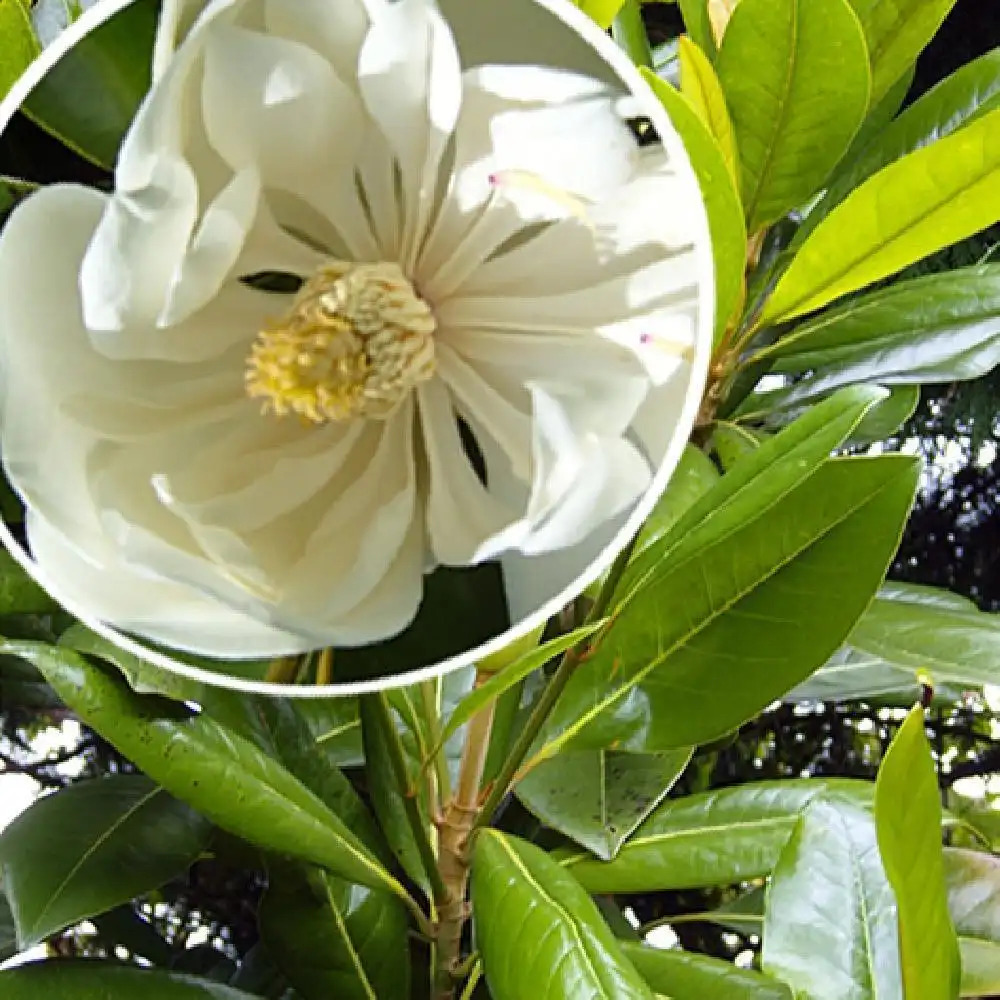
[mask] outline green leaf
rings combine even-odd
[[[707,127],[718,148],[735,183],[739,184],[739,162],[735,134],[720,81],[709,59],[698,45],[682,35],[679,40],[679,57],[682,94],[696,111]]]
[[[583,626],[531,649],[499,673],[491,676],[489,680],[478,686],[461,700],[449,718],[442,732],[441,743],[447,742],[466,723],[478,712],[528,676],[568,650],[596,633],[607,624],[605,619]]]
[[[687,445],[666,489],[644,524],[636,543],[635,550],[636,556],[664,537],[669,529],[712,487],[719,481],[720,475],[714,463],[699,447]]]
[[[34,89],[22,108],[33,120],[65,145],[93,163],[108,169],[114,166],[120,144],[150,86],[150,68],[158,5],[152,0],[139,0],[111,17],[72,47]]]
[[[7,1000],[38,1000],[42,998],[58,998],[62,1000],[134,1000],[137,996],[145,1000],[260,1000],[249,994],[212,981],[172,972],[145,970],[101,960],[81,960],[77,961],[44,961],[5,971],[0,971],[0,994]]]
[[[0,548],[0,615],[21,614],[44,614],[58,610],[58,604],[37,584],[31,579],[9,553]]]
[[[361,697],[362,734],[366,761],[366,774],[372,806],[391,849],[411,879],[426,890],[429,884],[427,875],[413,831],[403,803],[378,709],[372,699],[379,695]],[[422,795],[419,803],[424,827],[429,830],[430,825],[425,802]],[[411,786],[423,789],[424,785],[416,782],[416,768],[411,768],[408,778]],[[395,724],[395,717],[391,710],[386,710]]]
[[[621,893],[663,891],[731,884],[765,876],[772,871],[803,810],[817,798],[835,796],[863,806],[871,802],[873,787],[868,781],[799,779],[753,783],[667,801],[649,817],[623,847],[615,860],[602,863],[583,852],[564,857],[563,863],[586,889],[593,893]]]
[[[623,948],[625,954],[657,995],[704,1000],[793,1000],[791,992],[781,983],[759,973],[741,969],[731,963],[699,954],[686,952],[679,949],[662,950],[645,945],[625,942]]]
[[[5,892],[0,884],[0,964],[17,953],[19,949],[17,939],[17,934],[13,915]]]
[[[358,698],[331,698],[299,700],[298,711],[309,727],[316,745],[335,766],[348,768],[361,766],[364,760],[361,736],[361,725]]]
[[[760,321],[765,324],[783,322],[819,308],[833,300],[886,277],[936,251],[980,231],[1000,218],[1000,109],[986,115],[957,132],[900,159],[874,175],[825,217],[802,245],[765,308]]]
[[[603,29],[607,30],[624,4],[625,0],[573,0],[576,6],[583,10],[589,16]]]
[[[723,468],[728,472],[741,460],[753,454],[760,445],[762,439],[755,433],[739,425],[723,421],[717,421],[713,429],[713,447]]]
[[[845,157],[844,166],[832,179],[828,189],[796,235],[793,246],[798,246],[819,221],[857,187],[880,170],[904,156],[952,133],[992,110],[1000,108],[1000,49],[996,49],[964,66],[922,96],[891,122],[883,122],[856,158]]]
[[[601,917],[590,897],[563,868],[533,844],[484,828],[475,839],[472,866],[472,901],[475,935],[491,996],[496,1000],[523,1000],[527,997],[549,1000],[583,996],[597,1000],[654,1000],[651,992],[624,956],[620,945]]]
[[[917,485],[919,461],[901,456],[829,460],[791,494],[772,506],[760,505],[739,529],[678,565],[675,552],[613,617],[614,623],[572,677],[550,718],[541,755],[546,756],[565,746],[609,746],[641,752],[703,744],[729,733],[803,680],[842,644],[878,587],[893,556]]]
[[[516,787],[517,798],[537,817],[550,827],[566,835],[604,860],[611,860],[635,829],[660,803],[686,768],[693,751],[689,748],[656,755],[639,755],[600,750],[561,754],[531,770]]]
[[[684,144],[699,183],[705,203],[713,249],[716,289],[716,307],[715,328],[717,340],[738,308],[743,295],[747,237],[742,204],[732,175],[720,148],[704,123],[683,96],[649,69],[642,68],[643,76],[663,105]]]
[[[981,852],[947,847],[944,851],[944,868],[948,894],[948,907],[957,933],[961,936],[984,939],[1000,945],[1000,857]]]
[[[0,0],[0,100],[4,97],[17,82],[40,51],[41,47],[32,27],[28,3],[23,0]]]
[[[907,1000],[939,1000],[959,996],[960,967],[956,934],[948,912],[941,838],[941,809],[936,770],[924,729],[924,711],[919,705],[912,710],[897,733],[881,765],[876,786],[875,807],[879,850],[898,904],[904,988]]]
[[[22,948],[32,947],[64,928],[152,890],[185,873],[206,845],[211,828],[206,820],[142,775],[116,775],[77,784],[39,800],[8,827],[0,838],[0,868]]]
[[[867,111],[870,91],[868,60],[860,24],[846,0],[742,0],[735,9],[721,45],[717,67],[734,124],[741,161],[743,199],[750,232],[755,232],[807,201],[821,186],[848,148]]]
[[[911,705],[920,695],[919,674],[929,674],[937,695],[950,703],[959,700],[962,691],[1000,682],[1000,619],[996,614],[982,613],[971,602],[944,591],[896,584],[883,588],[853,630],[846,645],[830,662],[787,696],[791,700],[842,700],[873,699]]]
[[[707,0],[678,0],[678,4],[683,20],[686,31],[700,48],[713,59],[717,53],[717,48],[709,15]]]
[[[940,27],[956,0],[850,0],[862,25],[871,61],[873,100],[879,100],[915,61]]]
[[[760,410],[802,406],[844,385],[875,380],[884,385],[913,385],[974,379],[992,370],[1000,361],[1000,265],[993,264],[955,270],[903,282],[859,298],[823,313],[800,325],[760,356],[774,359],[773,371],[791,374],[810,373],[789,387],[750,397],[741,409],[745,414]]]
[[[224,728],[206,715],[188,716],[178,706],[133,694],[125,684],[71,651],[51,648],[39,643],[2,641],[0,653],[19,656],[36,666],[72,710],[159,784],[215,822],[220,827],[261,847],[318,864],[349,880],[402,895],[405,891],[369,852],[339,818],[291,774],[245,738]]]
[[[304,1000],[373,1000],[409,997],[410,964],[407,914],[396,897],[351,885],[317,870],[288,865],[269,865],[267,889],[260,904],[259,919],[262,939],[270,954]]]
[[[763,937],[762,968],[791,987],[796,998],[804,1000],[842,1000],[847,997],[868,1000],[903,1000],[895,901],[879,855],[875,826],[871,812],[842,801],[815,801],[805,811],[775,868],[768,890]]]
[[[1000,943],[964,938],[959,938],[962,971],[960,997],[981,998],[1000,994]]]

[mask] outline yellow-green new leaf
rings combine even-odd
[[[603,29],[607,30],[624,4],[625,0],[572,0],[575,4],[587,14]]]
[[[747,237],[742,208],[735,181],[727,166],[723,153],[706,125],[682,95],[648,69],[643,69],[643,75],[667,111],[685,146],[698,179],[704,197],[713,247],[716,289],[716,309],[715,332],[717,342],[726,327],[727,323],[739,307],[743,296]]]
[[[941,836],[941,809],[936,770],[924,729],[924,709],[918,705],[910,712],[893,741],[880,769],[876,785],[875,812],[879,851],[898,905],[903,980],[906,1000],[951,1000],[959,996],[960,964],[957,936],[949,914]]]
[[[916,60],[920,53],[931,40],[957,0],[850,0],[863,28],[872,65],[873,100],[879,100]]]
[[[705,123],[714,139],[733,178],[734,184],[739,185],[738,157],[734,130],[720,82],[710,61],[701,48],[686,36],[680,36],[678,50],[680,69],[681,92]]]
[[[29,11],[29,6],[26,0],[0,0],[0,100],[6,95],[41,50],[40,45],[32,27]]]
[[[753,233],[806,202],[818,190],[844,154],[863,121],[869,104],[870,78],[868,59],[861,27],[847,0],[742,0],[732,15],[718,58],[718,73],[733,121],[741,163],[742,189],[749,229]]]
[[[939,250],[984,229],[1000,219],[1000,109],[983,116],[956,133],[904,157],[871,177],[822,221],[801,247],[765,308],[761,321],[766,324],[782,322],[819,308],[840,297],[882,279]]]

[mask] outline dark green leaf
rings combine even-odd
[[[992,111],[959,131],[896,161],[869,179],[824,218],[804,242],[775,289],[760,318],[763,324],[780,323],[817,309],[838,298],[888,276],[934,252],[981,230],[1000,218],[1000,111]]]
[[[957,0],[850,0],[862,24],[870,56],[872,69],[873,99],[878,101],[916,60],[920,53],[933,37]]]
[[[361,698],[361,713],[363,740],[366,762],[366,776],[372,805],[390,847],[411,879],[426,890],[429,883],[418,846],[403,803],[401,791],[396,778],[379,711],[371,699],[381,697],[374,695]],[[426,802],[420,800],[421,814],[425,828],[430,830],[430,823],[426,813]],[[424,787],[416,782],[416,767],[411,767],[408,776],[411,787]],[[392,722],[396,723],[395,714],[387,710]]]
[[[718,70],[733,119],[741,161],[743,198],[750,232],[755,232],[807,201],[820,187],[850,145],[867,111],[870,92],[870,75],[864,39],[858,22],[846,0],[741,0],[733,13],[721,45]]]
[[[862,781],[786,780],[763,782],[703,793],[665,802],[630,838],[613,862],[601,862],[584,853],[570,855],[562,861],[585,888],[594,893],[617,893],[659,891],[731,884],[768,875],[773,869],[803,810],[817,798],[834,796],[864,806],[870,803],[874,786]]]
[[[110,18],[72,47],[35,87],[23,108],[29,116],[67,146],[94,163],[109,169],[114,165],[120,145],[150,84],[150,67],[158,5],[152,0],[139,0]]]
[[[57,610],[58,606],[39,585],[34,582],[5,550],[0,549],[0,615],[21,614],[43,614]]]
[[[14,920],[6,894],[0,884],[0,964],[18,952],[17,934]]]
[[[360,766],[364,760],[361,739],[361,723],[357,698],[302,699],[298,706],[299,713],[307,723],[317,746],[338,766],[347,768]]]
[[[635,829],[660,803],[686,768],[693,752],[688,748],[655,755],[630,754],[599,750],[561,754],[530,771],[516,787],[518,798],[537,817],[550,827],[566,835],[604,860],[611,860]]]
[[[590,1000],[653,1000],[652,993],[622,953],[621,946],[603,920],[591,899],[570,874],[534,845],[486,828],[475,839],[472,869],[472,899],[475,934],[493,1000],[562,1000],[569,997],[586,997]]]
[[[668,113],[684,144],[699,182],[705,202],[713,248],[716,282],[716,307],[715,328],[717,340],[738,307],[743,291],[747,236],[742,205],[732,174],[718,145],[705,124],[681,94],[650,70],[644,69],[643,74]]]
[[[875,380],[884,385],[906,385],[974,379],[1000,364],[1000,265],[985,265],[914,279],[862,297],[821,314],[798,327],[762,355],[774,359],[773,370],[786,374],[811,373],[788,387],[753,397],[742,407],[743,413],[804,405],[844,385]]]
[[[738,968],[731,963],[699,954],[686,952],[679,949],[661,950],[642,944],[624,943],[623,948],[626,955],[656,994],[666,997],[693,998],[700,1000],[793,1000],[791,992],[782,983],[761,974]]]
[[[841,800],[815,801],[805,811],[775,868],[769,887],[763,935],[762,966],[770,974],[788,984],[801,1000],[903,1000],[895,901],[879,855],[875,826],[871,812]]]
[[[119,946],[126,948],[133,956],[142,958],[157,966],[169,967],[175,958],[175,952],[148,920],[138,914],[132,903],[125,903],[113,909],[90,918],[97,930],[100,941],[111,950]]]
[[[21,656],[36,666],[70,708],[166,789],[204,814],[224,829],[264,848],[318,864],[352,881],[401,894],[405,891],[345,826],[309,789],[252,743],[204,715],[188,716],[178,706],[133,694],[123,683],[73,652],[32,643],[0,641],[0,653]]]
[[[0,837],[0,867],[22,947],[34,946],[64,928],[152,890],[185,873],[206,845],[211,828],[206,820],[145,777],[137,775],[115,775],[78,784],[41,799],[19,817]]]
[[[265,946],[304,1000],[374,1000],[409,997],[408,916],[397,898],[334,879],[318,869],[308,869],[287,865],[270,865],[268,888],[262,900],[259,915],[261,933]]]
[[[24,0],[0,0],[0,100],[4,97],[19,79],[40,51],[41,47],[32,27],[29,11],[29,4]]]
[[[681,563],[669,558],[614,616],[614,623],[569,682],[550,719],[540,754],[547,757],[566,746],[611,746],[641,752],[701,744],[725,735],[802,681],[841,645],[878,587],[895,552],[916,486],[919,462],[900,456],[831,460],[779,503],[764,507],[726,538]]]
[[[959,995],[960,966],[956,934],[948,912],[941,837],[941,810],[936,769],[924,730],[924,711],[919,705],[913,709],[897,733],[881,765],[876,786],[875,807],[879,849],[898,904],[904,988],[907,1000],[942,1000]]]
[[[0,973],[0,994],[6,1000],[39,1000],[46,997],[61,1000],[135,1000],[138,996],[145,1000],[259,1000],[251,995],[218,983],[177,973],[144,970],[129,966],[121,966],[106,961],[87,960],[83,961],[49,961],[36,963]]]

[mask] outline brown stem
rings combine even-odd
[[[436,942],[437,961],[435,987],[435,1000],[454,1000],[458,970],[461,963],[461,942],[464,926],[469,914],[467,899],[469,875],[469,839],[479,813],[481,787],[490,741],[495,707],[492,701],[469,721],[455,794],[446,809],[441,824],[439,851],[439,864],[441,876],[447,891],[444,903],[438,907]]]

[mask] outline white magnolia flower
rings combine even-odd
[[[167,2],[156,62],[157,80],[122,147],[112,196],[71,185],[43,189],[14,213],[0,241],[0,345],[3,359],[2,454],[8,476],[26,503],[29,544],[45,582],[73,609],[174,648],[233,658],[375,642],[405,629],[419,607],[426,572],[502,557],[513,620],[520,623],[579,578],[648,490],[672,440],[685,437],[691,414],[706,265],[700,199],[685,160],[641,149],[625,119],[626,90],[566,69],[483,61],[491,43],[468,25],[497,6],[484,0],[227,0]]]

